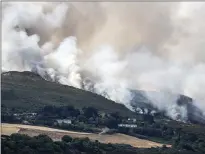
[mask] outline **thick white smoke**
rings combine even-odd
[[[166,92],[171,95],[153,95],[148,92],[147,96],[158,109],[165,110],[170,117],[177,119],[178,113],[185,121],[187,114],[185,108],[176,105],[177,96],[171,94],[178,93],[187,95],[196,99],[195,104],[205,112],[205,35],[204,29],[205,27],[205,3],[146,3],[136,2],[110,3],[106,2],[96,3],[30,3],[17,2],[13,3],[3,3],[2,34],[2,67],[3,71],[9,71],[13,70],[20,71],[36,71],[42,76],[53,81],[92,91],[104,96],[117,102],[125,104],[129,109],[132,95],[128,89],[139,89]]]

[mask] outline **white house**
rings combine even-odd
[[[128,121],[131,122],[135,123],[137,120],[134,118],[128,118]]]
[[[123,127],[132,128],[136,128],[138,126],[135,124],[118,124],[118,127]]]
[[[60,124],[64,123],[67,124],[72,124],[72,121],[69,119],[57,119],[57,123]]]

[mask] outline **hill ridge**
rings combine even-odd
[[[103,111],[110,112],[119,112],[123,115],[129,115],[133,117],[134,113],[128,109],[122,104],[117,103],[106,98],[102,96],[91,92],[76,88],[71,86],[63,85],[43,79],[41,76],[32,72],[24,71],[26,72],[9,71],[11,72],[7,72],[1,73],[1,78],[2,90],[1,88],[2,96],[2,104],[6,105],[6,106],[15,108],[15,107],[23,109],[29,110],[31,105],[34,105],[34,109],[36,106],[37,108],[42,107],[45,105],[72,105],[79,108],[86,106],[91,106]]]

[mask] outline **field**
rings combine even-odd
[[[99,142],[106,143],[112,143],[125,144],[129,144],[133,146],[134,147],[148,148],[155,147],[161,147],[163,144],[158,143],[142,139],[140,139],[130,136],[122,134],[119,133],[110,135],[104,134],[102,135],[90,133],[84,133],[80,132],[68,131],[50,128],[38,126],[25,125],[15,124],[10,124],[2,123],[1,126],[2,134],[9,135],[13,133],[27,134],[27,135],[31,136],[35,136],[41,134],[45,134],[49,136],[54,140],[61,140],[61,139],[64,135],[68,135],[75,138],[80,138],[87,137],[92,140],[98,140]],[[170,147],[170,145],[166,145],[169,147]]]

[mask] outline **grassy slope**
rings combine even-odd
[[[25,111],[34,111],[46,105],[57,105],[55,106],[64,105],[72,105],[77,108],[81,108],[85,106],[91,106],[96,108],[99,110],[107,112],[107,113],[112,112],[118,112],[124,116],[132,116],[134,113],[127,109],[124,105],[116,103],[96,94],[72,87],[58,84],[52,82],[46,81],[39,76],[30,72],[9,72],[1,74],[2,96],[2,104],[6,105],[7,107],[19,109]]]

